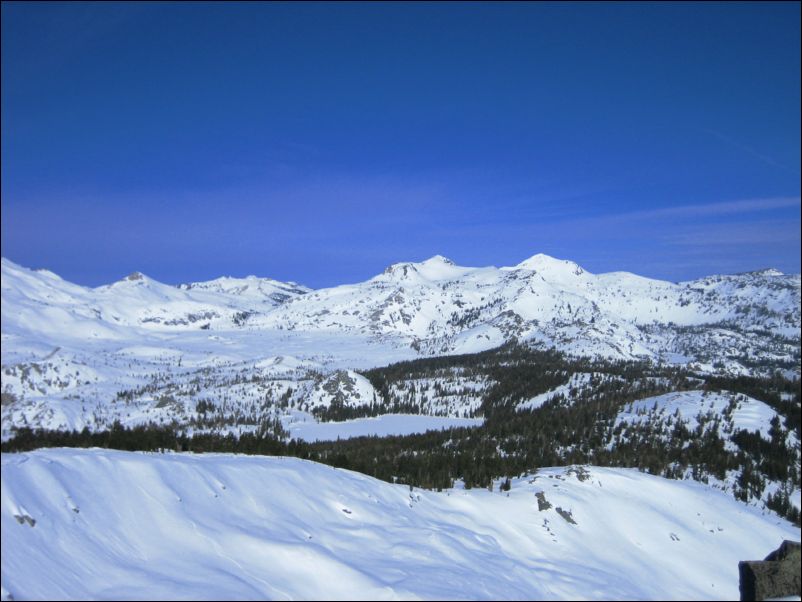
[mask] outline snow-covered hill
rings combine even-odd
[[[691,432],[713,428],[731,449],[737,449],[728,439],[728,435],[740,430],[759,433],[763,439],[771,441],[772,420],[781,420],[776,411],[763,402],[744,395],[724,392],[707,392],[697,390],[693,391],[683,391],[645,398],[631,404],[620,415],[618,423],[623,424],[659,422],[664,429],[669,431],[680,422]],[[789,431],[787,443],[789,447],[796,448],[799,444],[794,433]]]
[[[611,448],[620,448],[632,443],[633,437],[637,437],[637,427],[649,427],[650,445],[686,445],[689,439],[700,440],[706,437],[714,437],[720,440],[724,449],[735,457],[741,450],[739,445],[745,433],[756,436],[782,457],[783,464],[798,472],[800,464],[800,443],[796,431],[783,429],[783,418],[766,403],[742,394],[695,390],[675,392],[641,399],[626,406],[615,421],[615,436],[608,442]],[[785,490],[791,504],[798,508],[802,505],[799,489],[776,477],[764,479],[759,491],[751,493],[754,498],[766,502],[781,489]],[[705,474],[703,478],[736,495],[749,496],[746,485],[738,480],[742,477],[741,470],[727,470],[719,478]],[[712,464],[712,454],[705,459]]]
[[[800,539],[799,528],[700,483],[667,480],[630,470],[588,467],[543,469],[535,475],[513,480],[510,494],[480,490],[420,491],[298,459],[219,455],[136,454],[110,451],[56,449],[2,456],[2,599],[273,599],[703,599],[738,599],[738,560],[762,558],[784,539]]]

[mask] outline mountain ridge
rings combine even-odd
[[[36,272],[3,258],[3,313],[4,331],[24,323],[26,331],[35,334],[43,329],[37,325],[37,313],[59,314],[58,324],[42,319],[49,329],[76,331],[70,321],[97,320],[96,337],[111,336],[105,331],[119,328],[157,332],[182,332],[187,330],[333,332],[386,341],[430,355],[481,351],[514,339],[557,348],[569,354],[669,361],[671,356],[693,357],[721,355],[722,349],[747,349],[747,355],[767,355],[773,345],[791,345],[800,339],[800,275],[785,275],[772,268],[732,275],[714,275],[677,284],[625,272],[591,273],[574,262],[537,254],[511,267],[463,267],[438,254],[421,262],[397,262],[366,281],[319,289],[253,276],[234,278],[225,276],[207,281],[168,286],[137,271],[118,281],[91,289],[70,283],[51,272]],[[793,349],[779,353],[793,360]]]

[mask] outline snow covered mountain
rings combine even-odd
[[[353,335],[431,355],[471,352],[491,348],[511,339],[525,340],[574,354],[626,359],[645,358],[679,363],[694,361],[711,368],[714,358],[732,368],[747,368],[762,361],[798,370],[801,314],[800,277],[771,270],[728,276],[716,276],[676,284],[619,272],[593,275],[570,261],[559,260],[540,254],[511,267],[466,268],[438,255],[420,263],[398,263],[366,282],[312,291],[300,285],[253,277],[168,286],[137,272],[113,284],[89,289],[66,282],[49,272],[32,272],[4,259],[2,265],[3,333],[25,332],[27,337],[41,337],[58,346],[60,338],[128,339],[138,332],[171,332],[260,330]]]
[[[439,255],[420,263],[396,263],[368,282],[315,291],[254,320],[262,327],[302,330],[354,331],[380,338],[398,338],[427,355],[470,352],[491,348],[513,338],[551,346],[570,353],[628,359],[641,357],[671,361],[694,358],[706,363],[712,356],[731,356],[736,349],[751,354],[789,357],[798,349],[800,322],[800,276],[786,276],[774,271],[715,277],[676,284],[621,272],[593,275],[572,262],[537,254],[512,268],[464,268]]]
[[[66,282],[52,272],[41,270],[34,271],[23,268],[6,259],[2,259],[2,309],[3,332],[19,329],[34,335],[41,333],[51,338],[63,337],[67,339],[92,337],[104,339],[124,338],[132,334],[128,329],[149,330],[172,330],[210,328],[212,324],[219,328],[240,323],[255,313],[270,309],[309,290],[299,285],[252,277],[241,279],[224,278],[209,282],[184,285],[177,287],[163,284],[137,271],[116,282],[92,289]]]
[[[275,306],[311,291],[311,289],[293,282],[283,282],[267,278],[261,278],[251,275],[244,278],[221,277],[211,281],[183,284],[177,285],[180,289],[190,291],[207,291],[222,294],[236,296],[257,304],[267,304],[271,306]]]
[[[457,488],[441,492],[417,490],[299,459],[225,455],[147,454],[101,450],[54,449],[2,456],[2,599],[441,599],[738,599],[738,560],[762,558],[784,539],[799,539],[800,531],[791,524],[698,482],[668,480],[627,469],[587,467],[548,468],[513,480],[509,493]]]
[[[779,368],[791,375],[800,373],[800,277],[771,271],[708,278],[676,284],[619,272],[593,275],[572,262],[537,255],[512,267],[461,268],[440,255],[419,263],[396,263],[366,282],[312,291],[299,285],[252,277],[169,286],[137,272],[115,283],[91,289],[70,283],[50,272],[30,270],[2,259],[2,354],[3,438],[10,436],[10,427],[29,424],[57,428],[98,427],[117,419],[124,423],[186,421],[200,402],[209,402],[254,424],[267,413],[290,408],[306,412],[286,419],[291,430],[312,420],[308,413],[335,405],[350,408],[374,403],[375,393],[365,379],[352,371],[417,357],[472,352],[491,348],[512,339],[573,354],[619,359],[643,358],[666,363],[685,364],[700,372],[769,373]],[[428,415],[472,420],[489,383],[453,376],[447,380],[409,383],[415,387],[389,391],[403,406],[408,400]]]

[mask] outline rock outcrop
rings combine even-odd
[[[778,549],[772,552],[762,561],[743,561],[739,562],[741,601],[758,601],[773,598],[802,595],[800,555],[800,542],[785,540]]]

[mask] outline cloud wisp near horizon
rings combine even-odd
[[[777,261],[790,249],[800,246],[800,197],[745,199],[589,215],[594,193],[558,192],[553,200],[528,201],[519,191],[507,191],[509,196],[494,196],[492,202],[465,201],[466,192],[450,190],[443,182],[411,182],[390,178],[328,178],[264,192],[259,187],[184,194],[188,198],[176,203],[174,195],[156,195],[145,199],[136,195],[110,202],[107,196],[84,196],[80,199],[55,199],[27,222],[23,211],[14,225],[15,233],[48,231],[53,243],[72,244],[72,234],[59,227],[69,217],[97,231],[88,253],[100,247],[111,258],[105,273],[76,282],[96,286],[140,270],[159,280],[172,283],[251,274],[299,282],[317,288],[368,279],[396,261],[419,261],[440,253],[463,265],[513,265],[539,252],[575,261],[592,272],[625,271],[672,281],[687,280],[715,273],[728,273],[773,267],[786,272],[799,272],[799,263]],[[255,219],[264,194],[277,195],[284,209],[267,219]],[[381,213],[366,218],[375,202],[391,203],[403,209],[391,216]],[[142,245],[132,262],[119,261],[115,249]],[[143,219],[142,205],[164,206],[157,218]],[[65,276],[56,261],[28,267],[45,267]],[[220,210],[222,198],[231,198],[236,210]],[[331,200],[320,209],[319,196],[325,194]],[[104,227],[116,217],[117,227]],[[460,242],[473,241],[469,251]],[[213,223],[207,219],[208,213],[217,214]],[[520,220],[523,208],[530,213]],[[545,207],[538,215],[535,206]],[[29,236],[32,246],[38,237]],[[145,243],[155,239],[159,245]]]

